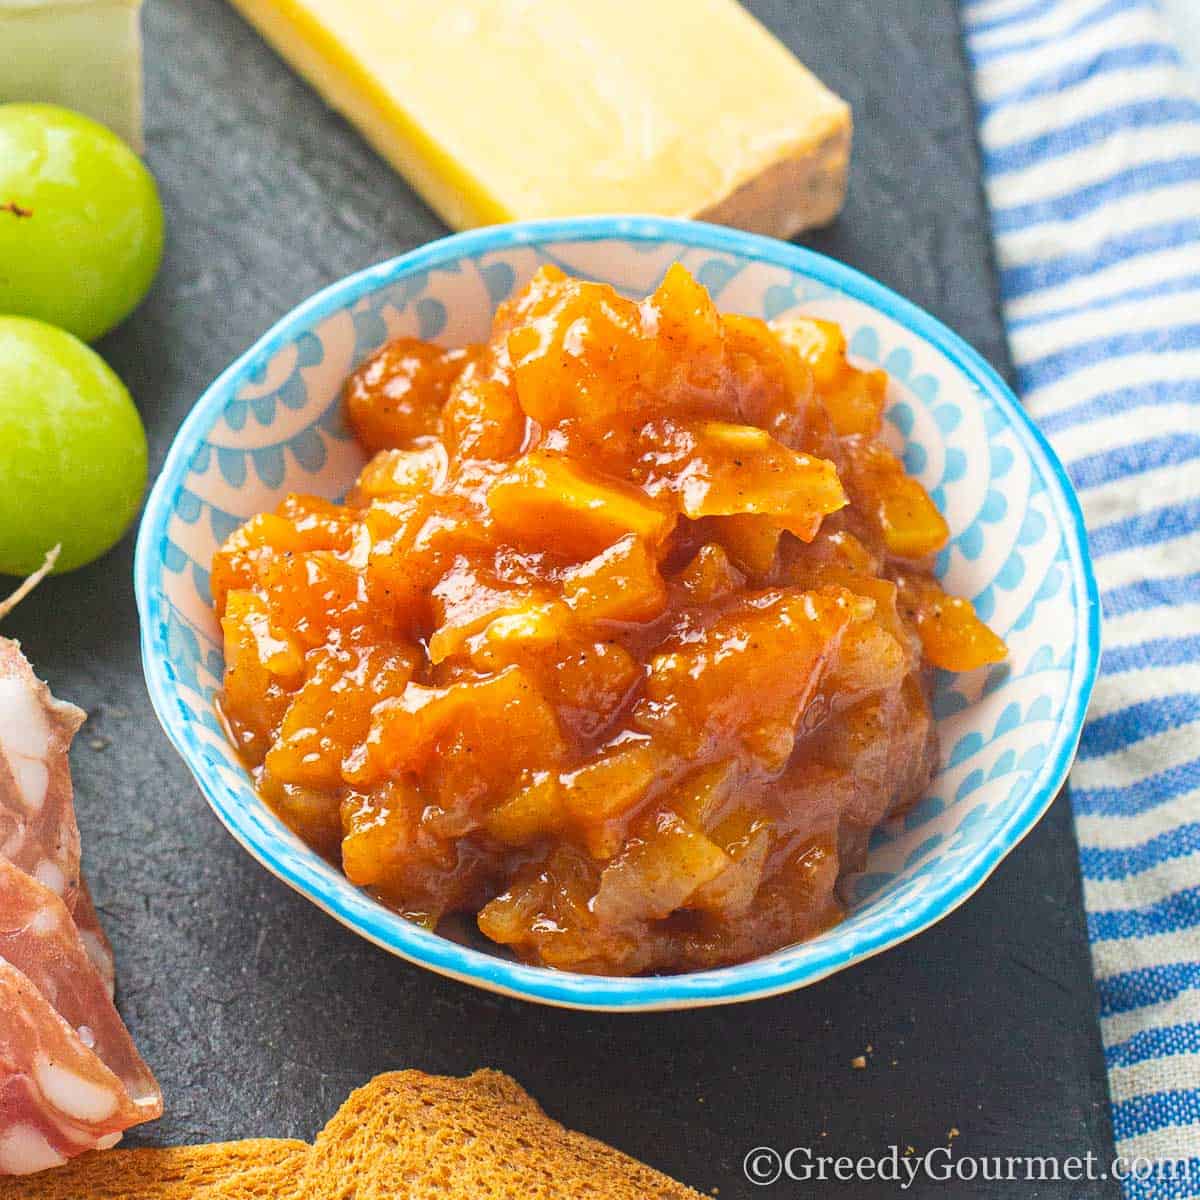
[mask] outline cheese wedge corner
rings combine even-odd
[[[108,126],[138,151],[142,151],[142,45],[140,21],[141,0],[0,0],[0,104],[13,101],[53,103],[76,110]]]

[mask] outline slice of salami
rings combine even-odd
[[[16,643],[0,636],[0,853],[61,897],[72,910],[79,887],[80,844],[74,809],[68,754],[71,741],[86,717],[78,707],[54,699],[45,683],[38,679]]]
[[[75,923],[89,958],[98,972],[110,999],[115,997],[115,961],[111,945],[102,927],[86,880],[81,873],[79,890],[76,899],[73,915]]]
[[[162,1110],[162,1097],[154,1077],[142,1059],[109,996],[103,980],[90,959],[83,940],[63,902],[48,889],[5,860],[0,860],[0,958],[19,970],[39,991],[83,1042],[117,1078],[145,1121],[159,1116]],[[9,1017],[0,1008],[0,1032]]]
[[[149,1105],[135,1103],[121,1082],[22,972],[10,963],[0,959],[0,1174],[28,1174],[55,1166],[89,1149],[105,1149],[117,1143],[124,1130],[149,1118]]]

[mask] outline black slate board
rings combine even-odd
[[[742,1158],[757,1145],[853,1157],[948,1145],[959,1155],[1111,1154],[1111,1138],[1069,810],[1062,799],[973,901],[918,940],[800,993],[741,1007],[647,1016],[591,1016],[538,1008],[445,981],[384,955],[343,929],[252,863],[216,822],[156,725],[141,681],[128,540],[98,565],[45,586],[7,625],[57,692],[92,713],[73,754],[87,870],[118,955],[121,1009],[166,1091],[167,1116],[129,1142],[172,1143],[265,1134],[311,1137],[353,1086],[389,1067],[461,1074],[484,1064],[509,1071],[565,1123],[598,1136],[721,1198],[809,1194],[798,1182],[758,1190],[743,1179]],[[206,383],[278,317],[326,282],[443,234],[441,223],[220,0],[151,0],[147,7],[149,160],[160,181],[170,226],[165,267],[147,304],[100,347],[141,402],[157,467],[179,423]],[[857,130],[849,205],[837,226],[805,241],[876,276],[934,312],[1006,369],[956,9],[952,0],[762,0],[751,7],[854,106]],[[1117,1196],[1113,1184],[934,1183],[918,1179],[909,1196]],[[862,1198],[900,1194],[895,1183],[826,1186]],[[866,1071],[850,1064],[871,1045]]]

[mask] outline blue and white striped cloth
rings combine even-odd
[[[963,19],[976,92],[984,172],[994,231],[1005,319],[1022,397],[1065,463],[1082,499],[1103,600],[1106,640],[1101,677],[1071,783],[1118,1151],[1126,1156],[1191,1162],[1191,1181],[1127,1183],[1128,1196],[1200,1197],[1200,94],[1199,75],[1182,66],[1163,14],[1152,0],[963,0]]]

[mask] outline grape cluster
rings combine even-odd
[[[163,216],[154,180],[139,158],[115,134],[88,118],[53,105],[0,104],[0,574],[24,575],[36,569],[53,546],[62,546],[55,570],[70,570],[101,556],[119,539],[136,515],[147,477],[147,445],[141,420],[123,383],[87,343],[100,337],[131,312],[149,289],[163,253]]]

